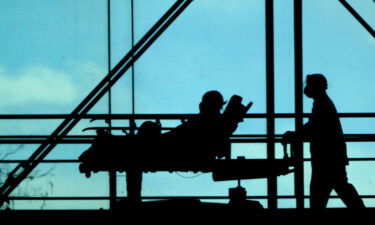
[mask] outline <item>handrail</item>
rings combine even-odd
[[[96,136],[92,135],[68,135],[64,137],[54,140],[49,139],[49,136],[41,135],[10,135],[12,136],[4,135],[0,135],[0,144],[34,144],[47,142],[65,144],[78,144],[76,143],[85,144],[90,144],[94,141]],[[282,134],[276,134],[274,139],[270,138],[265,134],[236,134],[231,136],[230,141],[232,143],[264,143],[268,141],[272,141],[278,143],[282,141]],[[375,134],[345,134],[343,139],[347,142],[375,142]],[[308,140],[304,140],[304,142],[309,142]]]
[[[79,163],[82,161],[75,159],[51,159],[47,160],[41,160],[40,163]],[[348,160],[351,161],[375,161],[375,157],[358,157],[352,158],[354,157],[349,157]],[[6,164],[21,163],[26,161],[28,160],[13,159],[11,160],[0,160],[0,164]],[[308,162],[311,161],[311,158],[304,158],[303,160],[304,162]],[[253,158],[256,159],[260,159],[258,158]]]
[[[65,119],[69,118],[90,119],[104,120],[105,119],[159,119],[168,120],[187,119],[191,118],[197,115],[192,113],[188,113],[184,114],[109,114],[87,114],[81,115],[59,114],[0,114],[0,120],[4,120],[33,119]],[[244,118],[267,118],[271,117],[278,118],[295,118],[297,114],[291,113],[276,113],[272,116],[265,113],[251,113],[244,115]],[[338,113],[338,116],[342,118],[375,118],[375,113],[369,112],[355,113],[357,112],[349,112],[347,113]],[[312,114],[308,113],[303,113],[302,117],[308,117]]]
[[[90,144],[94,141],[96,136],[92,135],[70,135],[54,140],[49,139],[49,136],[39,135],[17,135],[7,136],[0,135],[0,144],[32,144],[48,142],[54,143],[69,144],[77,143],[86,144]],[[282,141],[282,134],[276,134],[274,139],[268,138],[266,134],[236,134],[231,136],[230,142],[235,143],[264,143],[268,141],[272,141],[278,143]],[[345,134],[344,138],[346,142],[375,142],[375,134]],[[303,141],[308,142],[308,139]]]
[[[69,196],[65,197],[57,196],[56,197],[50,196],[41,197],[35,196],[10,196],[8,200],[110,200],[110,197],[100,196]],[[221,199],[227,200],[230,198],[228,196],[224,196],[220,195],[221,196],[142,196],[141,198],[144,200],[151,200],[174,199],[205,199],[203,200]],[[269,197],[265,195],[248,195],[245,199],[266,199]],[[295,195],[279,195],[275,198],[282,199],[292,199],[296,197]],[[375,198],[375,195],[360,195],[361,198]],[[333,195],[329,198],[341,198],[337,195]],[[310,198],[310,195],[305,195],[302,197],[306,199]],[[117,197],[116,199],[121,200],[119,199],[124,199],[127,197]]]

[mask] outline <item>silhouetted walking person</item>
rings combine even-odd
[[[329,97],[326,92],[327,86],[327,79],[321,74],[307,75],[306,84],[304,90],[304,94],[308,97],[314,99],[311,116],[308,121],[301,129],[294,132],[289,131],[284,134],[284,140],[292,140],[296,138],[303,138],[310,141],[312,176],[310,186],[310,207],[313,209],[323,209],[326,207],[331,191],[335,190],[339,196],[348,208],[363,208],[365,207],[354,186],[348,182],[345,166],[349,164],[347,155],[346,146],[341,125],[335,106]]]

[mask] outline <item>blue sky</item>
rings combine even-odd
[[[252,113],[266,113],[265,84],[265,25],[263,0],[196,0],[138,61],[135,65],[135,113],[196,113],[201,96],[207,90],[216,89],[222,92],[227,100],[234,93],[243,96],[244,100],[254,102]],[[106,0],[21,0],[17,1],[1,0],[0,5],[0,87],[0,113],[70,113],[108,71]],[[374,112],[375,88],[374,90],[375,41],[359,23],[335,0],[303,0],[304,74],[321,73],[327,75],[329,86],[328,92],[334,101],[339,112]],[[293,0],[275,0],[275,105],[277,113],[294,112],[294,95]],[[144,181],[144,195],[227,195],[227,188],[236,185],[232,182],[213,183],[210,174],[201,175],[193,179],[186,179],[174,174],[146,174]],[[102,196],[108,193],[108,179],[105,173],[99,173],[89,179],[78,173],[77,164],[65,165],[56,165],[49,180],[54,181],[53,190],[50,191],[47,180],[34,182],[49,191],[49,196],[84,196],[91,195]],[[111,49],[112,67],[131,48],[130,11],[130,0],[111,0]],[[135,0],[135,39],[138,40],[174,1],[170,0]],[[49,134],[61,121],[0,121],[0,131],[1,135],[20,134]],[[129,72],[112,89],[112,109],[114,113],[131,113],[131,82]],[[364,176],[362,171],[375,169],[372,163],[363,164],[353,163],[348,169],[350,178],[362,194],[373,194],[375,178]],[[345,133],[374,133],[374,119],[342,119]],[[350,4],[362,15],[371,26],[375,28],[375,3],[371,0],[349,0]],[[70,159],[78,157],[88,146],[60,145],[47,157],[51,159],[61,158]],[[264,157],[265,145],[261,144],[234,145],[234,155],[245,155],[249,157]],[[239,133],[266,133],[265,120],[246,120],[238,129]],[[350,154],[357,157],[372,156],[373,143],[348,143]],[[266,195],[265,180],[249,180],[243,183],[250,195]],[[88,208],[107,207],[101,202],[61,203],[51,202],[47,207],[53,208],[66,207]],[[279,194],[293,194],[292,176],[280,177]],[[276,124],[276,133],[282,133],[294,126],[293,120],[277,119]],[[28,157],[37,146],[24,146],[12,157],[18,159]],[[92,109],[91,113],[106,113],[108,109],[106,96]],[[82,129],[90,125],[87,121],[82,121],[71,133],[80,134]],[[304,111],[309,113],[312,101],[304,97]],[[20,202],[18,208],[39,207],[31,203]],[[119,193],[123,194],[124,177],[119,177]],[[18,146],[2,145],[0,149],[5,152]],[[293,207],[293,202],[280,202],[280,206]],[[51,165],[43,165],[37,169],[48,170]],[[178,121],[171,123],[164,121],[164,125],[177,125]]]

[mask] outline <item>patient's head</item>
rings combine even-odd
[[[220,114],[220,111],[225,103],[223,97],[220,92],[216,91],[217,90],[213,90],[207,92],[203,95],[202,100],[199,106],[200,108],[200,113],[203,114],[210,114],[214,115],[216,114]]]
[[[161,129],[160,124],[150,121],[145,121],[140,127],[137,134],[139,136],[144,136],[153,137],[157,136],[161,134]]]

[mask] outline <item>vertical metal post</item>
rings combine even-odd
[[[108,58],[108,72],[112,71],[111,70],[111,13],[110,8],[111,4],[110,0],[107,0],[107,38]],[[117,194],[116,185],[117,187],[116,178],[116,171],[109,171],[109,189],[110,205],[110,209],[113,209],[114,205],[116,201]],[[111,106],[112,108],[111,95],[111,89],[109,89],[108,94],[108,113],[110,114],[112,113]],[[109,127],[113,127],[110,119],[109,118],[107,122],[109,126]]]
[[[135,114],[135,66],[133,63],[132,68],[132,114]],[[134,46],[134,0],[131,0],[131,41],[132,49]]]
[[[302,0],[294,0],[294,39],[295,61],[295,122],[295,126],[296,130],[300,130],[303,125],[303,54],[302,47],[303,49],[302,40]],[[295,150],[295,157],[296,161],[295,170],[295,187],[296,205],[297,209],[304,209],[304,181],[303,148],[303,141],[299,140],[294,146]]]
[[[267,159],[271,160],[275,159],[275,122],[274,91],[274,24],[273,20],[274,15],[273,8],[273,0],[265,0],[265,12],[266,34],[266,82],[267,110],[266,108],[267,114]],[[275,176],[273,177],[269,177],[267,186],[268,194],[268,209],[277,209],[277,177]]]
[[[110,209],[113,209],[115,205],[117,197],[117,181],[116,172],[114,169],[113,171],[109,171],[109,177],[110,199]]]

